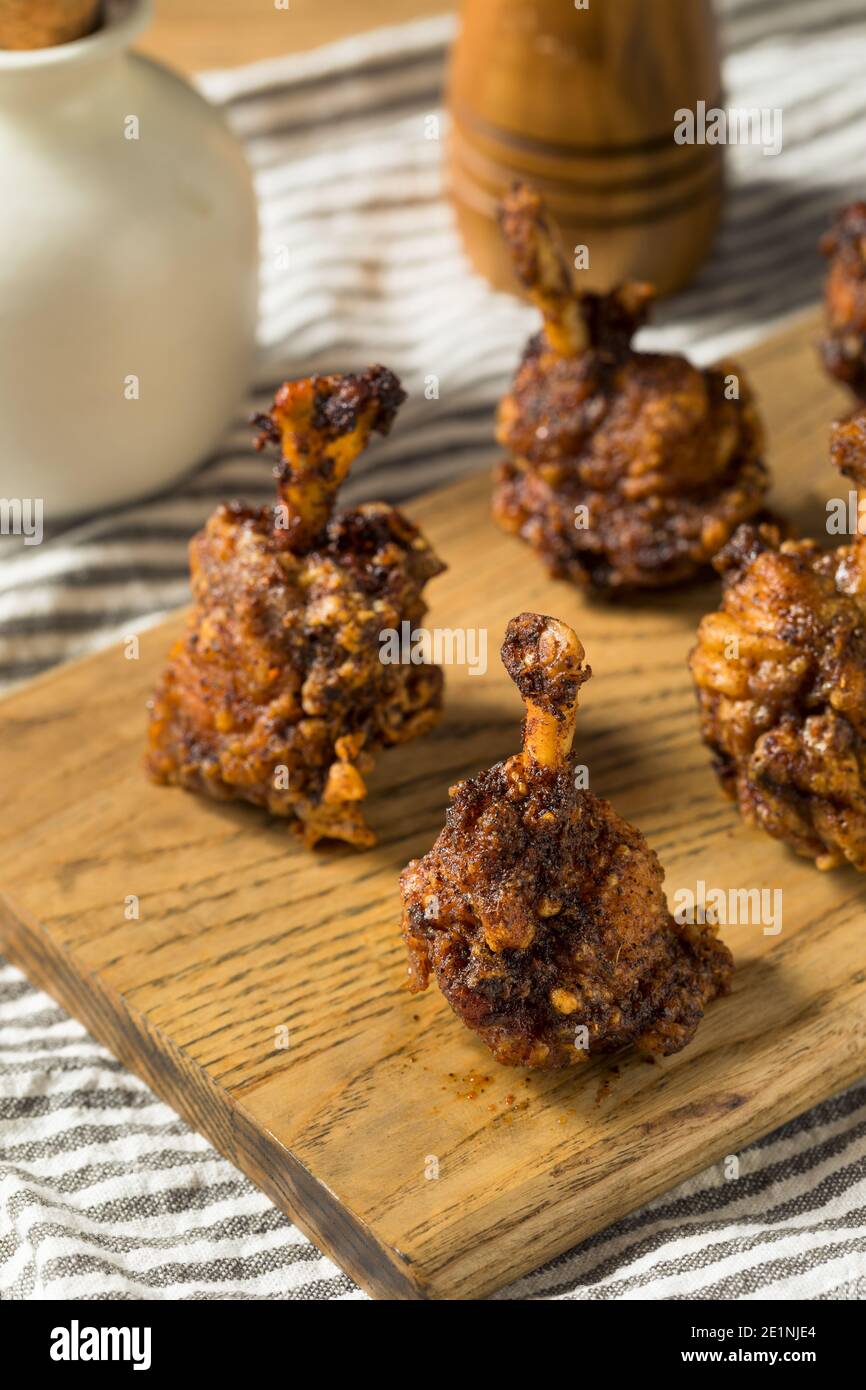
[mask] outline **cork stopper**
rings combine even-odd
[[[98,27],[102,8],[101,0],[0,0],[0,49],[15,50],[26,50],[50,47],[67,43],[85,36]]]

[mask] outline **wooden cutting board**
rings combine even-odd
[[[115,648],[37,680],[0,704],[5,795],[0,826],[0,935],[3,950],[235,1163],[361,1284],[380,1298],[465,1298],[487,1294],[851,1082],[866,1069],[866,879],[847,869],[825,875],[742,823],[718,790],[701,745],[686,658],[700,614],[716,603],[716,584],[610,607],[547,579],[534,555],[488,520],[489,481],[480,475],[410,507],[451,569],[431,586],[431,625],[488,628],[490,656],[485,676],[449,669],[445,718],[433,736],[382,756],[367,807],[380,844],[364,854],[343,848],[309,853],[253,807],[221,805],[147,783],[140,770],[146,699],[180,616],[143,636],[138,661]],[[418,999],[406,992],[397,875],[408,859],[425,851],[441,827],[449,785],[517,749],[522,706],[496,655],[507,619],[524,608],[546,611],[575,626],[595,673],[582,695],[577,743],[594,789],[643,829],[666,867],[669,898],[678,887],[783,888],[783,930],[776,937],[744,924],[724,931],[738,963],[733,996],[712,1005],[691,1046],[657,1065],[627,1057],[618,1076],[601,1060],[565,1073],[533,1074],[498,1067],[433,989]],[[849,403],[821,375],[813,350],[818,323],[813,315],[745,356],[769,424],[778,500],[817,534],[824,534],[824,498],[842,491],[827,462],[827,426]],[[140,900],[140,920],[124,917],[129,894]]]

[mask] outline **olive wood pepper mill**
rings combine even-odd
[[[722,181],[722,146],[674,141],[678,110],[720,106],[720,65],[711,0],[586,0],[585,6],[566,0],[464,0],[461,27],[452,56],[448,88],[450,122],[447,162],[450,191],[464,245],[474,266],[500,288],[517,289],[496,224],[496,207],[503,193],[515,180],[528,182],[541,193],[568,246],[588,249],[577,259],[587,288],[604,289],[624,279],[650,280],[664,294],[683,286],[707,254],[719,217]]]

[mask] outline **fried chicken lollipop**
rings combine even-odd
[[[504,529],[522,536],[542,556],[553,574],[602,591],[655,588],[687,581],[708,564],[739,523],[758,513],[768,486],[761,422],[746,380],[734,362],[703,371],[677,355],[636,352],[631,346],[632,335],[645,319],[654,291],[646,284],[629,282],[603,295],[578,291],[536,193],[517,185],[504,201],[500,221],[519,276],[544,316],[544,330],[529,341],[512,386],[500,405],[497,437],[510,456],[497,470],[493,513]]]
[[[822,360],[828,373],[844,383],[860,398],[866,400],[866,202],[856,202],[838,211],[833,228],[821,238],[820,249],[830,262],[824,293],[826,333],[821,343]]]
[[[283,384],[268,415],[258,417],[258,446],[278,444],[278,506],[254,508],[234,503],[220,506],[189,546],[194,604],[185,634],[176,642],[151,707],[147,766],[153,778],[221,798],[240,798],[292,819],[309,846],[328,836],[362,847],[376,841],[360,809],[373,750],[423,735],[438,719],[443,677],[437,666],[382,664],[379,635],[383,629],[418,623],[427,609],[421,594],[427,581],[445,568],[417,529],[396,509],[379,501],[332,513],[338,488],[374,430],[385,434],[405,396],[395,375],[378,365],[357,376],[322,376]]]
[[[727,989],[733,960],[710,926],[678,926],[669,913],[662,888],[663,869],[641,833],[618,816],[607,802],[578,786],[577,762],[571,750],[580,685],[591,675],[575,632],[557,619],[526,612],[509,622],[501,659],[526,704],[523,751],[453,788],[445,826],[430,852],[406,867],[400,881],[404,900],[403,933],[408,948],[410,987],[414,993],[426,988],[431,972],[458,1018],[480,1035],[500,1063],[555,1069],[632,1044],[644,1052],[666,1055],[682,1049],[694,1034],[706,1003]]]
[[[824,870],[848,861],[861,871],[866,870],[866,537],[825,553],[812,541],[781,540],[775,526],[742,527],[715,561],[724,583],[722,607],[702,620],[690,662],[697,689],[703,738],[713,752],[716,771],[726,793],[737,801],[745,822],[760,827]],[[857,484],[866,484],[866,425],[857,419],[834,426],[830,449],[837,467]]]

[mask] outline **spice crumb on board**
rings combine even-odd
[[[461,1076],[453,1072],[448,1072],[448,1082],[456,1082],[469,1088],[465,1090],[457,1090],[457,1099],[476,1100],[493,1081],[493,1076],[489,1074],[469,1073]],[[450,1086],[443,1085],[442,1089],[450,1090]]]
[[[447,1082],[440,1088],[453,1094],[453,1083],[457,1083],[456,1098],[473,1101],[479,1099],[489,1087],[499,1079],[491,1074],[471,1072],[466,1074],[451,1072],[447,1073]],[[523,1110],[529,1106],[529,1097],[519,1101],[514,1092],[508,1091],[498,1100],[488,1100],[487,1109],[492,1113],[498,1112],[500,1106],[509,1110]]]
[[[621,1076],[621,1069],[618,1064],[607,1069],[607,1074],[600,1079],[596,1094],[595,1101],[596,1106],[600,1105],[603,1101],[609,1095],[614,1083]]]

